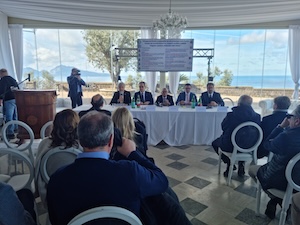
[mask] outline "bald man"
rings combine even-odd
[[[173,97],[170,95],[168,95],[168,91],[167,88],[163,88],[162,91],[161,95],[157,97],[157,99],[155,103],[156,105],[163,106],[173,106],[174,104]]]
[[[91,111],[95,111],[94,110],[105,114],[109,116],[111,116],[111,112],[107,110],[101,109],[103,107],[104,101],[104,97],[99,94],[97,94],[93,96],[91,101],[92,107],[88,110],[80,111],[79,113],[79,117],[81,117],[87,113]]]

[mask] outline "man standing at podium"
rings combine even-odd
[[[5,116],[5,121],[8,122],[12,120],[18,120],[16,102],[14,94],[12,91],[14,89],[19,89],[19,87],[15,79],[8,75],[8,73],[6,69],[2,68],[1,70],[0,68],[0,79],[1,77],[0,84],[0,104],[1,106],[3,102],[3,113]],[[17,125],[12,125],[8,127],[7,132],[7,138],[9,139],[13,139],[15,138],[14,131],[17,130]]]
[[[78,68],[73,68],[71,72],[71,75],[67,77],[67,81],[69,86],[69,90],[68,97],[72,98],[71,99],[72,104],[72,108],[76,108],[76,106],[78,106],[82,105],[82,85],[86,86],[86,83],[81,78],[80,70],[76,69]]]

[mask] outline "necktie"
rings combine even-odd
[[[189,101],[189,93],[187,93],[187,98],[186,99],[188,103]]]
[[[141,102],[144,102],[144,93],[141,93]]]

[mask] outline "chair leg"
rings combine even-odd
[[[260,215],[260,211],[261,195],[261,186],[259,182],[260,181],[256,181],[259,183],[257,183],[256,198],[256,214],[257,216]]]
[[[230,165],[229,170],[227,181],[227,185],[230,185],[230,182],[232,177],[234,164],[233,161],[232,161]]]
[[[290,196],[285,196],[282,203],[282,207],[280,215],[279,225],[284,225],[286,220],[287,215],[287,211],[289,207],[291,201],[291,197],[292,193]]]
[[[222,154],[219,150],[218,152],[219,156],[218,167],[218,174],[220,174],[221,170],[221,154]]]

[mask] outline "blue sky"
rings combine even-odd
[[[232,70],[234,74],[239,76],[250,75],[265,76],[290,74],[287,61],[288,47],[288,30],[281,30],[194,30],[190,31],[188,30],[183,33],[182,38],[194,38],[194,48],[215,48],[215,56],[212,62],[212,66],[218,66],[221,70],[228,69]],[[82,30],[67,30],[47,29],[37,29],[36,34],[37,50],[39,62],[38,63],[39,70],[49,70],[60,64],[58,32],[60,35],[60,41],[61,63],[67,66],[75,66],[82,69],[98,72],[102,72],[89,63],[85,54],[85,42],[83,38]],[[24,29],[24,67],[28,67],[37,68],[36,61],[36,52],[34,34],[32,30]],[[194,59],[192,75],[199,71],[207,75],[207,59]]]

